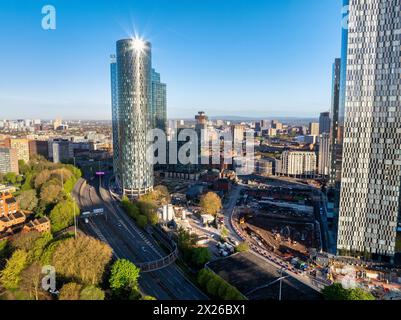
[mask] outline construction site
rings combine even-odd
[[[252,242],[272,252],[286,260],[289,260],[295,257],[308,260],[312,252],[320,251],[321,246],[320,227],[319,223],[315,218],[315,214],[310,195],[304,189],[299,193],[291,189],[285,190],[280,189],[281,192],[277,192],[277,187],[265,190],[250,191],[246,190],[243,196],[243,204],[236,209],[234,221],[245,236]],[[285,201],[281,198],[285,195]],[[276,198],[274,194],[280,195]]]

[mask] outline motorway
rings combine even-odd
[[[239,199],[241,191],[241,190],[245,188],[241,185],[238,185],[234,187],[234,188],[230,193],[229,198],[227,202],[224,207],[224,224],[228,229],[232,238],[239,242],[242,242],[242,240],[237,234],[234,229],[232,225],[231,218],[234,212],[234,210],[236,206],[237,200]]]
[[[100,185],[96,178],[91,182],[81,179],[75,187],[73,193],[78,202],[82,212],[100,208],[104,209],[104,216],[92,217],[86,225],[82,219],[79,226],[87,233],[110,245],[116,258],[123,258],[129,260],[134,263],[140,263],[154,261],[166,256],[154,239],[145,232],[138,228],[133,222],[122,210],[119,205],[110,195],[109,190]],[[153,296],[159,300],[205,300],[209,298],[189,281],[175,263],[160,270],[145,273],[141,272],[139,283],[141,291],[148,295]],[[106,186],[108,182],[106,179]]]

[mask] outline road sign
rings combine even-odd
[[[98,176],[102,176],[105,175],[105,172],[99,171],[100,172],[96,172],[97,177]]]

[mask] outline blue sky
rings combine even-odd
[[[341,0],[95,0],[0,0],[1,47],[0,52],[0,118],[35,118],[50,119],[60,115],[66,119],[107,119],[111,118],[110,103],[109,55],[114,52],[116,40],[138,33],[153,43],[153,65],[167,84],[168,96],[168,116],[175,118],[191,118],[200,109],[213,116],[224,115],[263,117],[280,116],[314,116],[330,107],[331,64],[340,53],[341,27]],[[57,29],[45,31],[41,27],[42,7],[48,4],[55,6],[57,13]]]

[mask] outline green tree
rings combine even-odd
[[[365,291],[359,288],[351,289],[346,289],[339,283],[335,283],[331,285],[326,287],[322,290],[323,297],[327,300],[375,300],[374,296],[368,292]]]
[[[3,239],[5,240],[0,240],[0,261],[8,256],[9,252],[9,243],[7,239]]]
[[[10,246],[11,246],[13,250],[23,250],[26,252],[28,252],[33,249],[36,240],[40,238],[42,234],[37,231],[30,231],[32,232],[22,233],[22,232],[15,235],[10,239]]]
[[[15,185],[17,182],[17,174],[13,172],[8,172],[10,173],[6,173],[4,177],[4,181],[9,184]]]
[[[41,170],[43,171],[39,171],[34,180],[34,187],[38,190],[40,190],[43,185],[50,179],[51,171],[49,170]]]
[[[80,300],[103,300],[105,299],[105,295],[104,291],[97,287],[92,285],[83,288],[80,294]]]
[[[22,271],[21,278],[20,291],[24,293],[29,299],[38,300],[46,300],[50,299],[50,295],[42,289],[42,280],[43,276],[42,270],[42,266],[36,262],[35,262]]]
[[[223,225],[220,231],[220,235],[222,239],[226,239],[228,237],[229,233],[228,229],[224,226]]]
[[[63,240],[56,240],[58,241],[53,241],[48,244],[44,250],[41,256],[40,261],[43,265],[49,265],[53,262],[52,261],[53,254],[57,247]]]
[[[222,283],[218,277],[214,275],[212,275],[206,285],[207,293],[211,295],[213,297],[217,297],[219,288]]]
[[[226,297],[227,293],[230,289],[230,285],[226,282],[222,282],[219,287],[218,290],[217,295],[222,298]]]
[[[36,195],[36,191],[34,190],[29,190],[27,191],[22,191],[16,198],[18,202],[21,209],[24,210],[32,211],[37,207],[38,203],[38,199]]]
[[[18,160],[19,170],[19,171],[22,175],[26,175],[26,174],[30,169],[29,165],[24,162],[26,161],[22,160]]]
[[[121,205],[124,210],[132,219],[137,220],[137,219],[139,215],[140,214],[139,209],[136,205],[129,201],[130,200],[126,197],[121,201]]]
[[[146,227],[148,221],[147,217],[143,215],[139,215],[137,218],[137,222],[139,226],[139,227],[144,228]]]
[[[74,224],[74,205],[75,207],[75,214],[78,215],[80,211],[78,206],[73,198],[69,198],[62,201],[55,206],[50,213],[50,217],[52,229],[52,232],[58,232]]]
[[[211,260],[212,256],[210,251],[209,248],[205,247],[196,247],[192,249],[192,257],[191,261],[193,266],[197,267],[201,267]]]
[[[221,210],[222,206],[221,200],[219,196],[215,193],[213,192],[209,192],[207,193],[201,197],[200,202],[200,208],[201,206],[203,212],[207,214],[210,214],[216,216],[219,211]]]
[[[21,273],[24,269],[27,263],[27,253],[22,250],[16,250],[7,262],[6,266],[0,273],[0,283],[7,289],[14,289],[18,288],[21,278]]]
[[[140,213],[146,217],[147,217],[147,222],[151,223],[149,224],[154,224],[158,223],[157,211],[157,207],[155,203],[151,201],[147,200],[141,200],[137,202],[137,203]]]
[[[106,267],[110,261],[112,256],[112,249],[106,244],[93,238],[86,236],[79,236],[81,237],[67,239],[58,244],[52,255],[52,264],[56,269],[59,276],[81,283],[90,285],[91,284],[96,285],[101,281]]]
[[[353,288],[355,289],[350,289],[349,294],[349,300],[376,300],[374,296],[369,292],[365,291],[360,288]]]
[[[32,189],[33,188],[32,184],[32,180],[33,176],[31,172],[29,172],[25,174],[25,178],[24,182],[21,187],[21,191],[27,191]]]
[[[205,268],[201,270],[200,270],[197,277],[197,280],[199,284],[202,288],[205,288],[208,281],[211,275],[211,271]]]
[[[155,297],[151,296],[145,296],[140,300],[157,300]]]
[[[71,282],[66,284],[60,289],[59,300],[72,300],[77,301],[75,300],[80,300],[82,285],[81,285],[77,283]]]
[[[224,297],[221,297],[225,300],[245,300],[245,297],[234,287],[229,285],[227,289]]]
[[[136,267],[133,263],[125,259],[118,259],[113,265],[111,269],[111,275],[109,281],[110,287],[115,295],[120,296],[124,291],[128,291],[137,290],[138,286],[138,280],[140,272],[140,269]]]
[[[171,197],[169,191],[167,187],[163,185],[159,185],[155,187],[153,192],[154,192],[156,200],[157,201],[159,205],[166,205],[170,203],[171,201]]]
[[[245,252],[249,251],[249,245],[245,242],[243,242],[239,244],[235,247],[235,252],[241,253],[239,252]]]
[[[53,239],[52,233],[46,232],[42,234],[41,233],[40,237],[35,240],[31,249],[28,253],[28,261],[31,262],[35,261],[37,262],[41,261],[41,259],[46,247]]]
[[[53,204],[57,203],[60,199],[62,194],[62,190],[61,186],[52,182],[53,183],[46,184],[41,188],[40,197],[41,202],[42,202],[47,205],[48,204]]]

